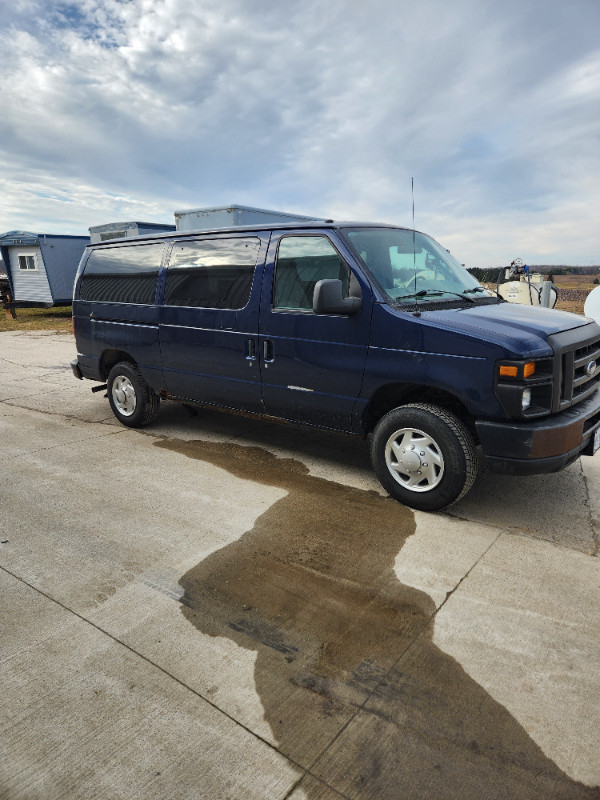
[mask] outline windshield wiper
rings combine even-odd
[[[396,298],[396,301],[405,299],[425,297],[441,296],[445,294],[450,294],[471,303],[475,303],[475,300],[464,293],[458,293],[446,290],[425,290],[425,289],[418,292],[400,296]],[[480,291],[480,289],[478,288],[474,290],[464,290],[469,292],[476,291]],[[481,291],[485,291],[482,288]]]
[[[467,290],[464,291],[466,292],[487,292],[485,291],[487,290],[482,287],[475,287],[475,288]],[[500,295],[496,288],[494,291],[494,295],[490,295],[492,296],[496,296],[499,302],[504,302],[504,298]]]

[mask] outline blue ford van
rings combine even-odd
[[[71,363],[75,376],[106,384],[109,404],[123,425],[141,427],[155,420],[161,398],[231,410],[370,437],[373,468],[386,491],[406,505],[423,510],[440,510],[463,497],[475,480],[478,445],[490,470],[518,475],[559,471],[582,454],[593,455],[600,446],[600,325],[587,318],[548,309],[507,303],[490,294],[441,246],[423,233],[386,225],[313,222],[162,234],[87,246],[74,287],[73,317],[78,357]]]

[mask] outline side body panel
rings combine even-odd
[[[352,431],[355,405],[361,390],[367,354],[373,297],[370,285],[359,271],[341,242],[330,234],[330,239],[340,255],[352,269],[360,285],[362,294],[362,309],[355,316],[317,315],[310,311],[273,308],[273,283],[278,246],[283,234],[279,232],[273,234],[267,258],[261,301],[259,346],[261,361],[263,400],[268,414],[290,420],[346,431]],[[295,231],[286,231],[285,236],[295,235]],[[312,235],[322,235],[324,231],[314,231]],[[311,230],[303,230],[302,234],[311,235]]]
[[[262,271],[269,238],[269,232],[252,233],[252,237],[261,240],[249,300],[242,309],[188,307],[160,305],[160,340],[165,386],[169,393],[179,398],[253,412],[264,412],[261,395],[258,347],[259,305]]]
[[[159,320],[158,291],[160,279],[156,279],[156,288],[147,296],[147,302],[116,302],[94,299],[81,299],[87,295],[83,285],[88,276],[90,265],[88,261],[95,250],[89,249],[83,253],[74,288],[73,303],[73,317],[78,353],[78,362],[83,376],[95,380],[106,380],[101,368],[103,356],[111,351],[115,351],[134,360],[138,365],[145,380],[157,392],[164,389],[158,325]],[[164,257],[165,246],[158,242],[155,261],[155,272],[158,277],[158,269]],[[111,252],[120,252],[122,245],[111,247]],[[132,248],[126,247],[126,253],[132,253]],[[101,273],[96,273],[94,277],[103,277]],[[107,274],[109,284],[112,276]],[[117,284],[116,294],[120,294]]]
[[[120,351],[129,355],[138,365],[147,383],[157,392],[161,391],[164,387],[159,340],[158,321],[159,317],[157,305],[143,305],[100,303],[78,300],[73,302],[73,312],[77,337],[78,361],[84,376],[96,380],[101,380],[100,363],[103,353],[109,350]]]
[[[366,405],[374,394],[385,385],[402,384],[437,389],[455,396],[473,416],[491,417],[504,415],[492,390],[494,383],[494,366],[496,359],[515,355],[514,351],[476,337],[441,329],[437,324],[435,311],[424,311],[418,318],[405,311],[399,311],[378,302],[374,307],[371,339],[360,405]]]

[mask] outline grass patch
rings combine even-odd
[[[72,333],[72,310],[70,305],[65,307],[53,307],[48,309],[32,308],[15,308],[16,318],[13,319],[9,312],[0,307],[0,332],[9,331],[32,330],[42,330],[55,331],[61,333]]]

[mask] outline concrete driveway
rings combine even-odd
[[[103,393],[91,394],[91,383],[75,381],[68,365],[75,352],[72,337],[47,333],[1,333],[0,338],[0,436],[2,475],[0,494],[0,651],[1,679],[0,798],[11,800],[69,798],[208,798],[302,800],[420,798],[600,798],[600,457],[582,460],[558,475],[519,479],[482,474],[468,497],[445,514],[412,512],[384,496],[371,473],[365,442],[201,410],[194,417],[182,406],[163,402],[158,422],[143,431],[127,430],[115,422]]]

